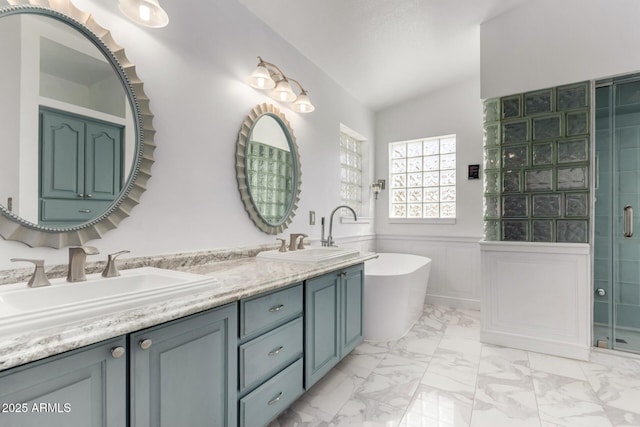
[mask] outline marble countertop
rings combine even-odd
[[[191,295],[168,299],[162,302],[145,305],[135,309],[114,312],[108,315],[84,319],[80,322],[67,323],[0,338],[0,371],[105,340],[236,301],[254,295],[267,292],[342,268],[357,264],[376,257],[376,253],[363,253],[356,257],[335,262],[329,262],[313,265],[309,264],[262,260],[252,257],[196,265],[176,266],[175,270],[216,277],[217,283],[210,288]]]

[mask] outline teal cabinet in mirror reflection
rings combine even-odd
[[[47,246],[56,248],[81,244],[101,237],[129,215],[145,190],[153,161],[154,133],[149,103],[133,65],[125,55],[123,47],[115,42],[108,30],[98,25],[91,15],[78,9],[67,0],[48,2],[25,0],[18,5],[0,6],[0,37],[4,61],[0,71],[0,91],[4,94],[0,106],[0,206],[0,236],[8,240],[20,241],[30,246]],[[53,124],[50,119],[53,113],[66,117]]]
[[[262,104],[255,107],[244,121],[238,138],[236,156],[236,167],[239,189],[243,203],[250,217],[259,229],[270,234],[277,234],[286,229],[294,216],[299,198],[301,178],[299,154],[293,131],[289,123],[277,107],[267,104]]]

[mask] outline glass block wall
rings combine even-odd
[[[246,171],[249,184],[249,191],[257,209],[265,221],[271,224],[277,224],[284,219],[292,200],[293,190],[293,174],[291,153],[276,147],[254,141],[249,141],[247,148]]]
[[[575,84],[486,100],[484,104],[484,232],[485,240],[496,241],[518,241],[586,243],[588,239],[589,222],[590,102],[590,82]]]

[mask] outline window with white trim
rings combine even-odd
[[[340,154],[341,170],[340,187],[341,203],[349,206],[353,208],[359,217],[362,213],[362,172],[363,164],[362,141],[355,138],[341,131],[340,136]]]
[[[422,139],[389,143],[389,184],[390,189],[389,218],[425,219],[434,219],[441,218],[456,219],[456,134]]]

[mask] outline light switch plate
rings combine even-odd
[[[315,225],[315,211],[309,211],[309,225]]]

